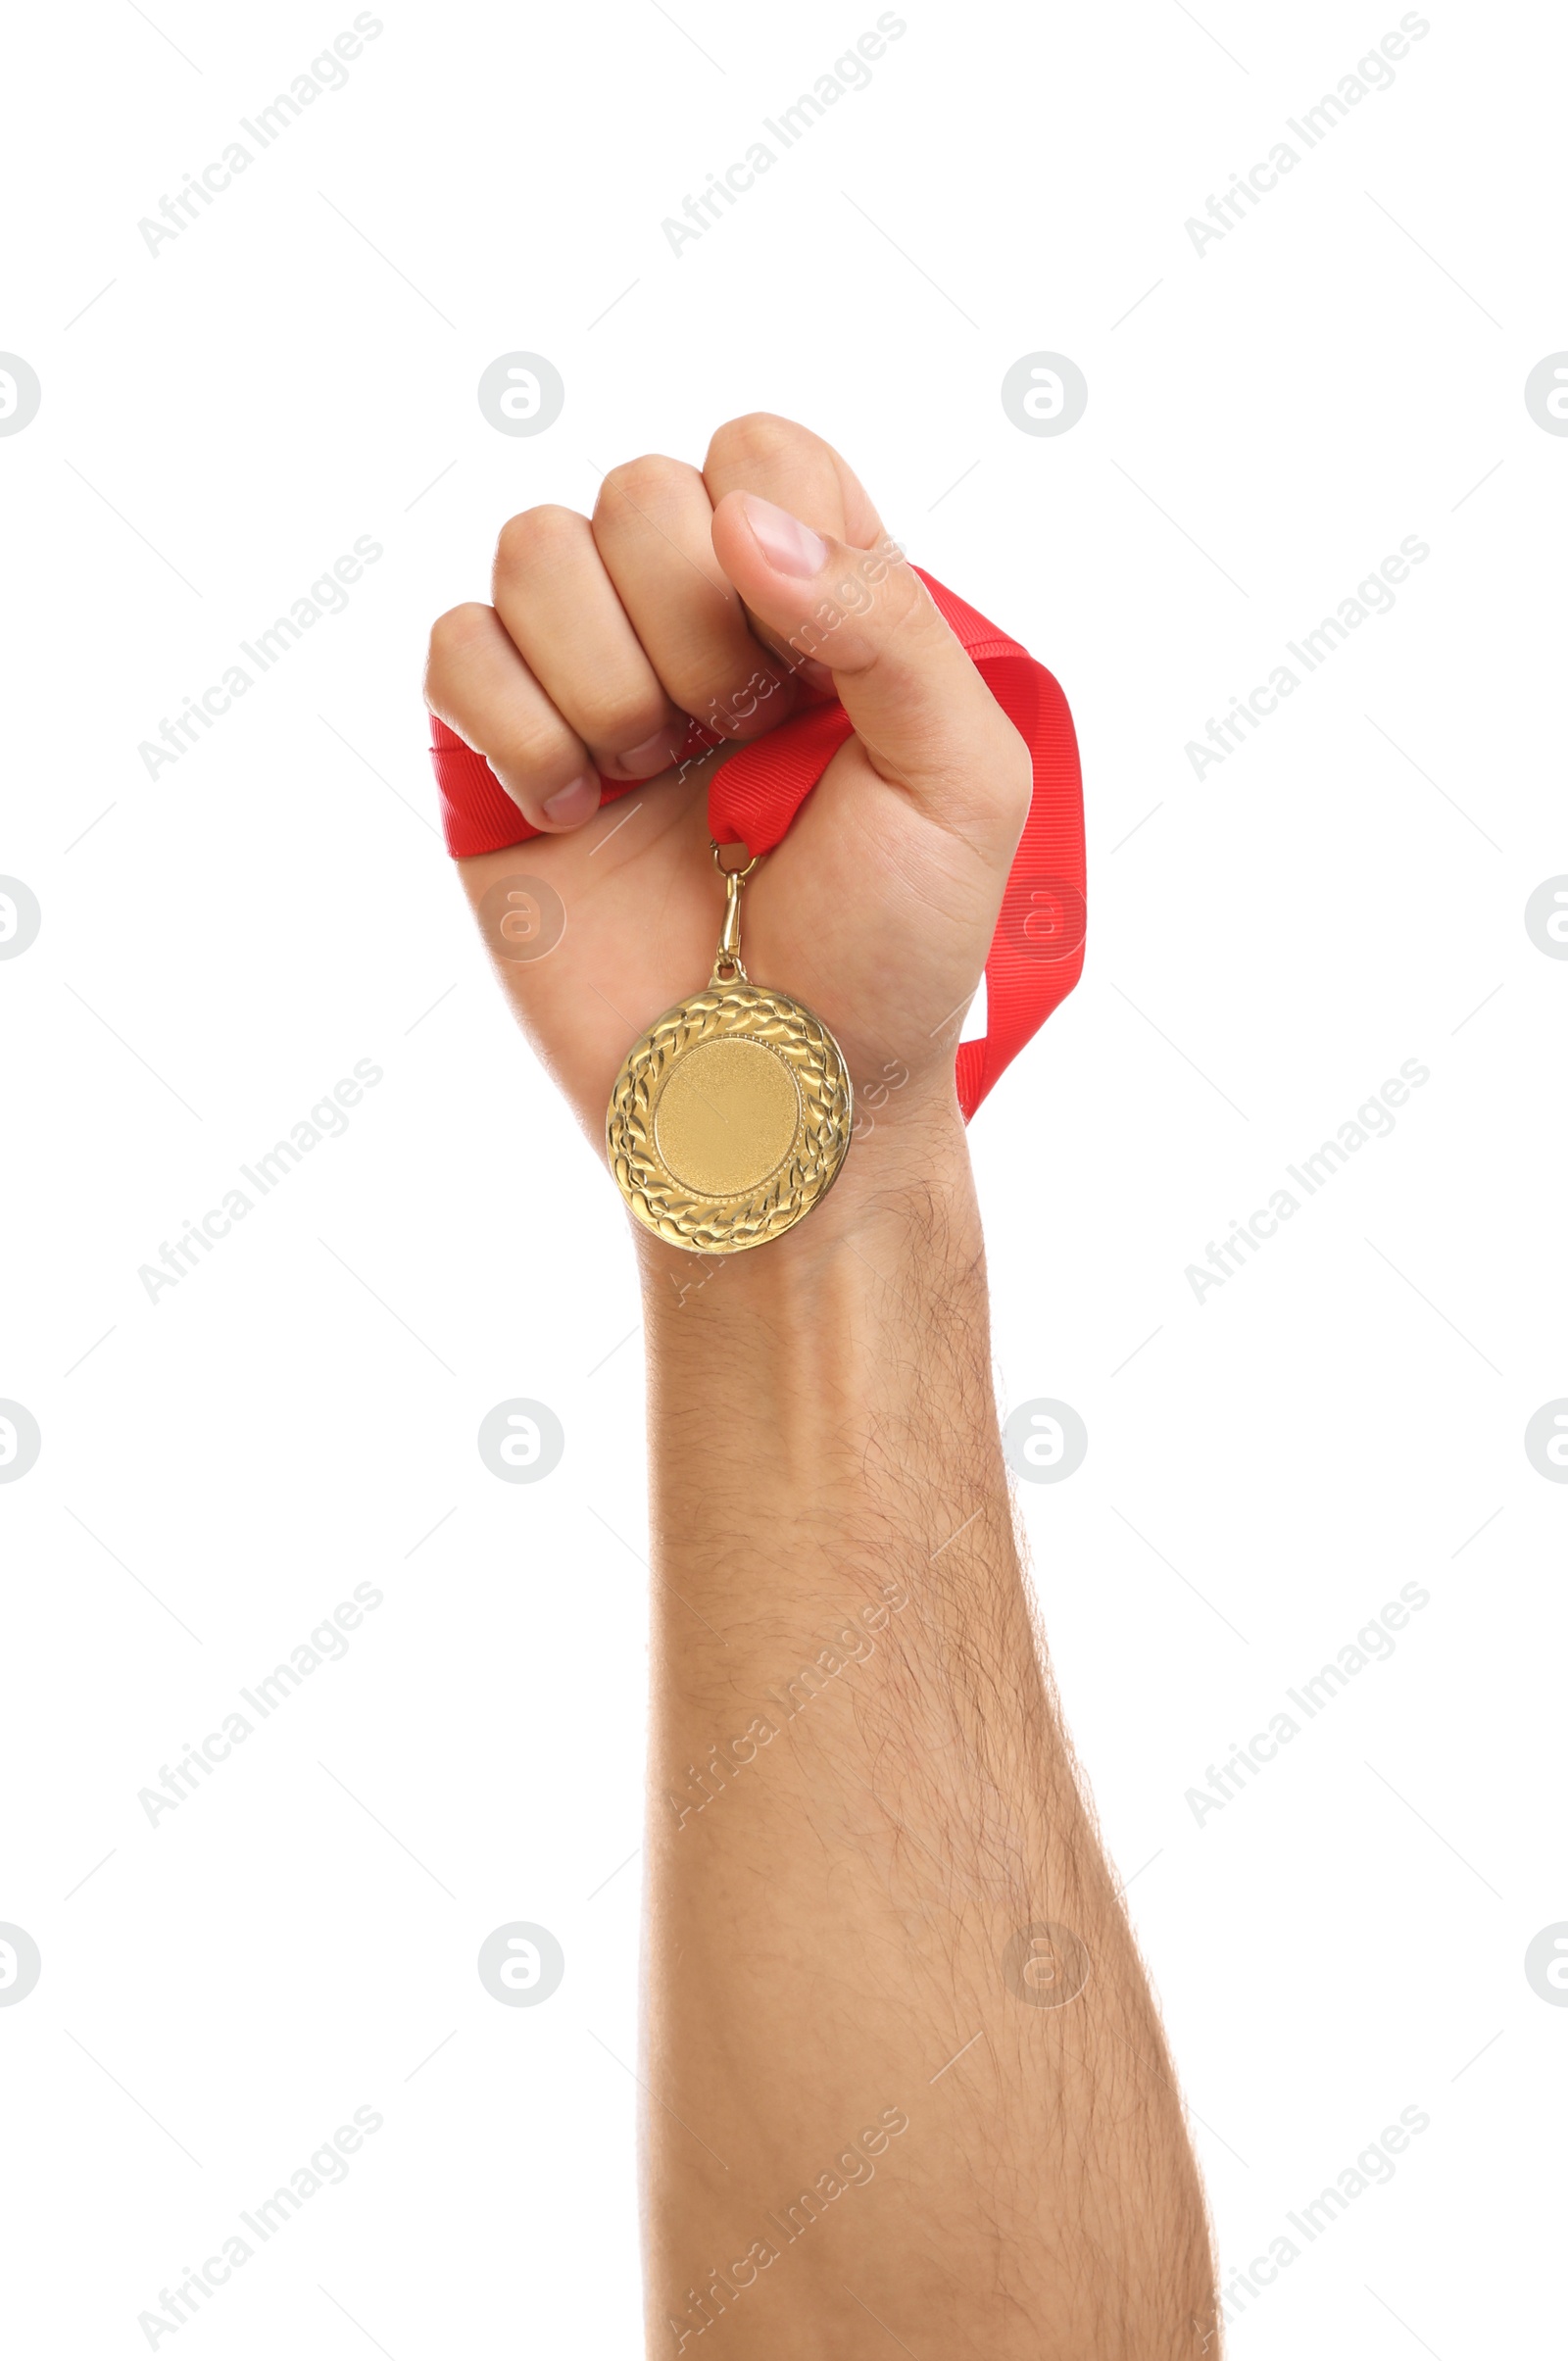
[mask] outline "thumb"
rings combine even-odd
[[[826,538],[772,503],[749,492],[730,492],[713,512],[712,540],[717,561],[749,609],[799,664],[825,666],[864,751],[879,775],[903,787],[939,823],[1009,858],[1031,801],[1032,765],[1027,747],[896,544],[887,536],[869,551]]]

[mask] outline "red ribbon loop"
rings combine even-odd
[[[988,1026],[984,1038],[958,1044],[956,1064],[956,1093],[967,1121],[1003,1072],[1080,978],[1085,945],[1085,848],[1080,764],[1070,713],[1059,685],[1022,647],[921,569],[915,569],[995,697],[1030,748],[1034,770],[1031,806],[1010,870],[986,966]],[[742,843],[755,856],[773,850],[853,727],[841,704],[828,698],[741,748],[717,770],[710,790],[710,831],[719,844]],[[432,756],[448,850],[457,859],[501,850],[537,836],[479,754],[432,715]],[[694,720],[681,759],[686,761],[720,741]],[[644,783],[606,780],[601,791],[607,805]]]

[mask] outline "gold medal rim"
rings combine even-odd
[[[797,1224],[829,1191],[847,1156],[854,1117],[853,1087],[841,1050],[829,1028],[799,1001],[740,979],[710,985],[666,1009],[627,1053],[607,1110],[606,1141],[612,1171],[634,1216],[644,1228],[666,1243],[702,1254],[735,1254],[768,1242]],[[659,1153],[654,1126],[660,1095],[678,1058],[707,1040],[748,1038],[782,1058],[794,1076],[802,1107],[794,1140],[774,1169],[751,1189],[723,1197],[706,1195],[677,1180]]]

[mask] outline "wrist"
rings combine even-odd
[[[638,1235],[643,1289],[655,1562],[680,1562],[678,1597],[662,1600],[684,1624],[694,1609],[713,1630],[728,1631],[734,1611],[791,1621],[802,1602],[839,1605],[850,1559],[869,1579],[910,1574],[908,1553],[891,1543],[888,1519],[916,1519],[934,1549],[995,1496],[1005,1511],[992,1380],[981,1230],[963,1123],[949,1085],[940,1098],[901,1092],[898,1119],[861,1132],[832,1192],[783,1237],[735,1254],[700,1256]]]
[[[878,1110],[863,1110],[855,1141],[833,1188],[791,1231],[763,1245],[726,1255],[697,1254],[666,1244],[632,1222],[646,1320],[652,1326],[677,1315],[688,1330],[691,1312],[700,1306],[705,1330],[715,1313],[749,1309],[776,1321],[795,1309],[805,1311],[823,1289],[857,1289],[929,1252],[939,1242],[958,1242],[971,1258],[979,1245],[979,1222],[965,1129],[949,1075],[934,1085],[911,1084]]]

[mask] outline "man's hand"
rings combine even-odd
[[[959,1013],[979,980],[1031,787],[1029,754],[906,565],[880,562],[881,525],[856,479],[824,443],[779,420],[753,418],[719,432],[703,472],[648,459],[611,476],[592,523],[555,508],[517,517],[502,534],[492,609],[462,608],[436,627],[428,690],[431,707],[489,762],[545,838],[465,864],[475,897],[510,872],[548,878],[566,908],[565,936],[550,957],[507,970],[519,1013],[597,1143],[612,1079],[637,1033],[708,979],[723,905],[708,853],[707,765],[680,781],[663,775],[687,713],[744,739],[787,716],[801,698],[799,658],[827,664],[855,732],[745,896],[745,959],[755,979],[806,1000],[835,1030],[858,1080],[906,1066],[898,1116],[854,1152],[828,1205],[781,1241],[707,1265],[639,1234],[650,1425],[651,1672],[643,2167],[649,2354],[708,2352],[744,2361],[853,2361],[888,2349],[1003,2361],[1192,2361],[1218,2348],[1203,2206],[1157,2019],[1046,1683],[1017,1559],[993,1390],[980,1222],[952,1073]],[[594,769],[650,782],[601,814]]]
[[[500,531],[490,606],[463,605],[434,625],[426,685],[429,708],[487,761],[542,839],[464,862],[465,883],[475,904],[497,879],[521,872],[548,880],[566,909],[565,936],[549,958],[504,969],[518,1015],[602,1154],[605,1107],[625,1051],[657,1014],[706,982],[724,907],[709,854],[706,789],[724,748],[677,776],[672,764],[690,714],[739,745],[798,711],[801,680],[836,689],[856,729],[744,897],[744,956],[753,980],[805,1000],[834,1032],[860,1086],[897,1061],[915,1085],[906,1109],[952,1105],[954,1045],[983,968],[1031,789],[1029,752],[896,547],[856,476],[826,442],[785,420],[759,414],[720,427],[701,470],[663,456],[630,461],[607,476],[592,520],[555,506],[516,515]],[[649,784],[600,812],[597,772]]]

